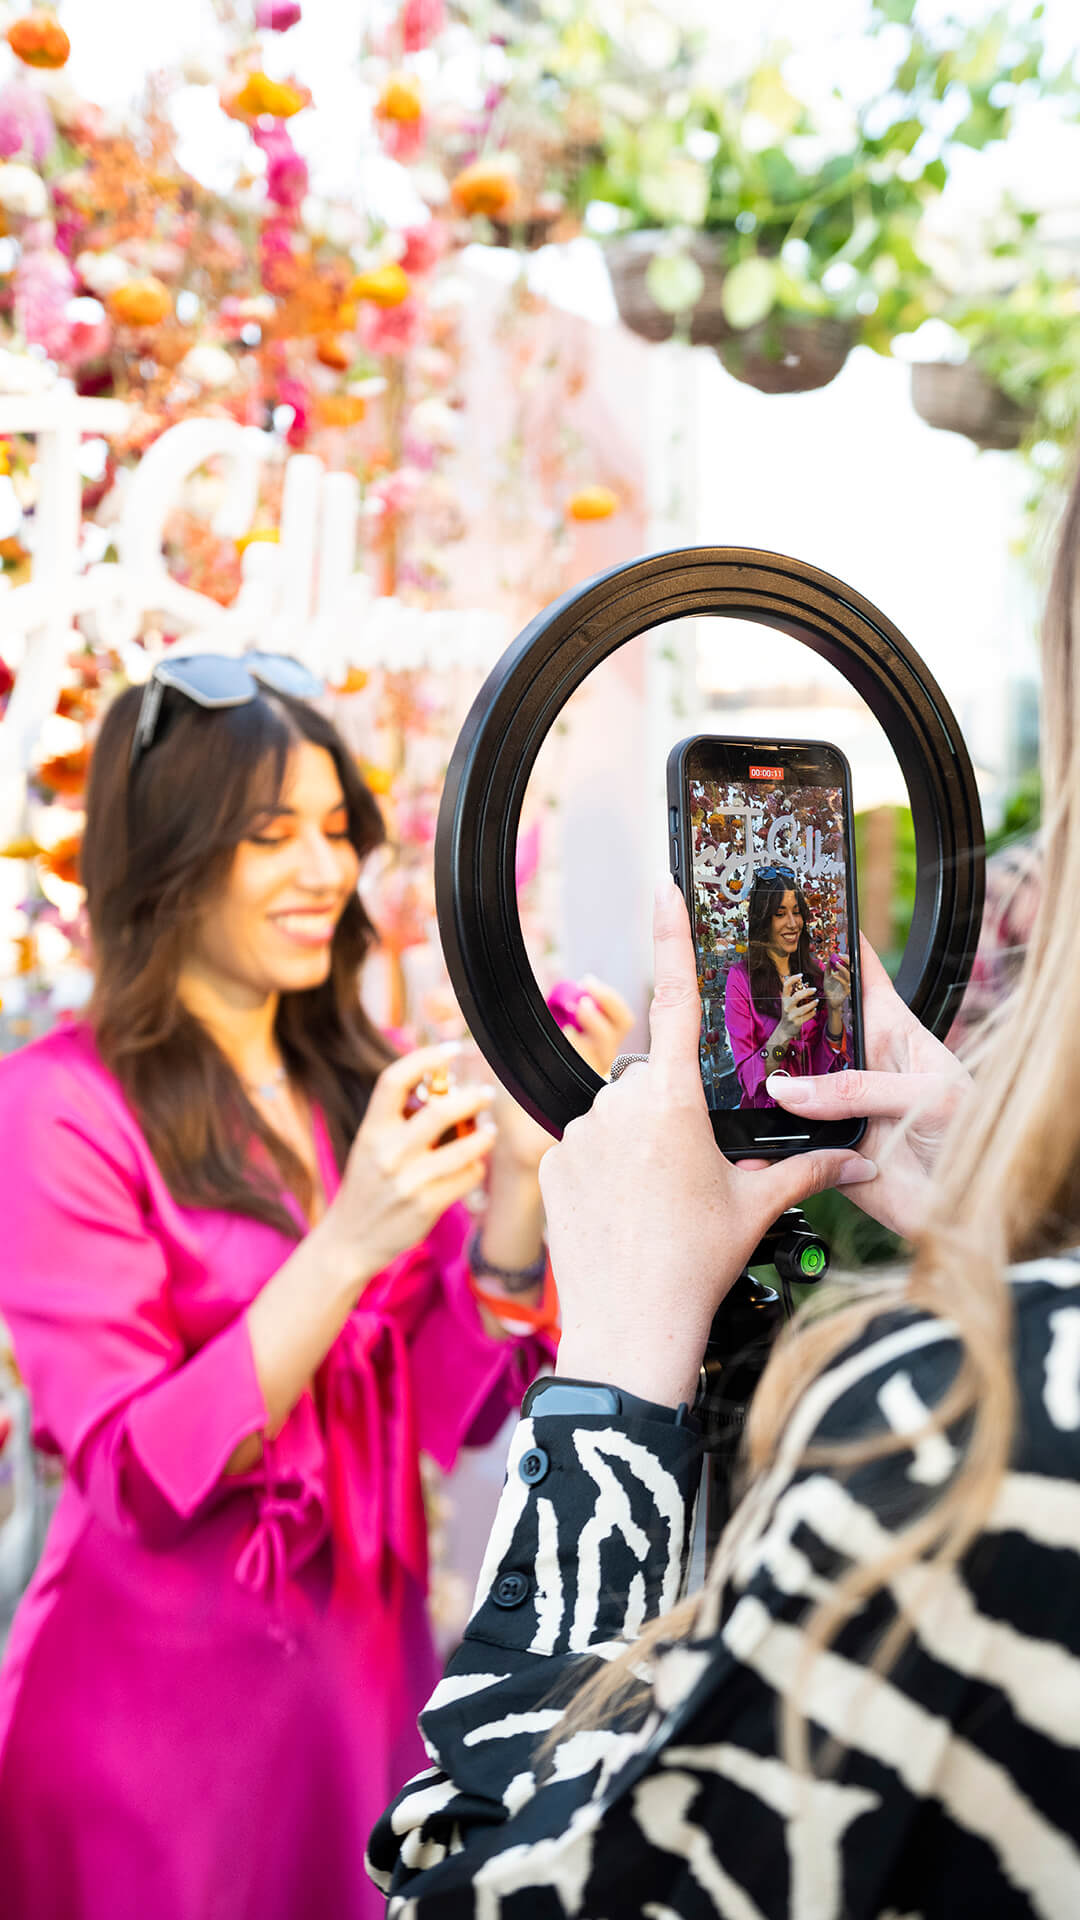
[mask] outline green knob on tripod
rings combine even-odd
[[[824,1272],[828,1260],[822,1246],[810,1244],[800,1250],[798,1262],[800,1272],[809,1279],[816,1279]]]

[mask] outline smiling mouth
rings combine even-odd
[[[331,943],[336,927],[338,914],[311,910],[296,910],[292,912],[269,916],[271,922],[282,935],[293,943],[307,947],[322,947]]]

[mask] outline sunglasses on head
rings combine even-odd
[[[757,885],[760,881],[770,885],[779,882],[784,882],[785,886],[794,889],[798,886],[794,871],[787,867],[772,865],[765,865],[755,869],[752,884]]]
[[[144,690],[129,760],[129,776],[154,741],[165,691],[175,691],[206,710],[233,708],[252,702],[263,689],[293,698],[311,699],[325,691],[321,682],[300,662],[290,655],[251,651],[239,656],[205,654],[163,659],[156,664]]]

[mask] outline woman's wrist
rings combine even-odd
[[[525,1167],[497,1145],[492,1156],[486,1208],[480,1225],[478,1247],[481,1258],[495,1269],[516,1272],[533,1266],[544,1250],[544,1211],[536,1169]]]
[[[643,1349],[631,1343],[624,1343],[606,1333],[562,1331],[555,1367],[555,1376],[613,1386],[656,1404],[676,1408],[683,1403],[692,1406],[696,1398],[707,1332],[698,1341],[688,1341],[684,1333],[677,1337],[659,1335]]]
[[[355,1238],[342,1232],[331,1208],[311,1230],[302,1244],[302,1250],[309,1256],[320,1287],[330,1299],[346,1302],[350,1308],[354,1306],[368,1283],[385,1263],[375,1260]]]

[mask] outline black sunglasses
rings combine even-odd
[[[153,742],[165,692],[175,691],[207,710],[232,708],[252,702],[263,688],[292,698],[311,699],[325,691],[322,682],[301,663],[290,655],[252,651],[238,656],[207,654],[165,658],[157,663],[145,687],[129,757],[129,777]]]

